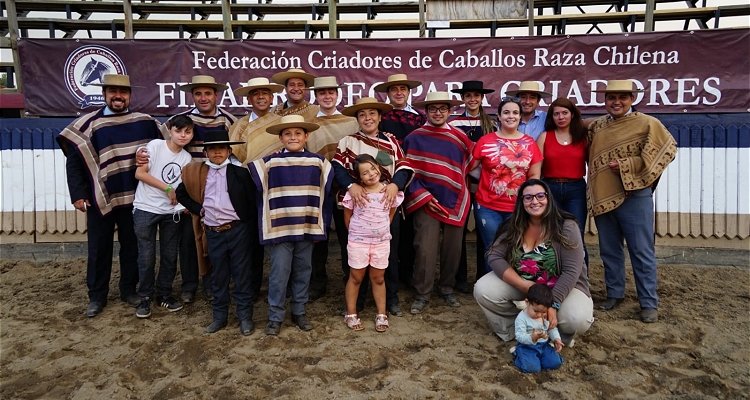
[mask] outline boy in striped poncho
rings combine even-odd
[[[415,265],[414,272],[414,284],[417,294],[410,310],[412,314],[420,314],[429,302],[435,281],[438,254],[440,254],[440,278],[438,284],[440,294],[450,307],[461,306],[453,293],[456,273],[459,266],[464,225],[470,209],[470,199],[467,182],[468,169],[471,162],[473,143],[464,133],[446,123],[451,108],[462,101],[452,100],[447,92],[428,93],[426,101],[415,103],[415,106],[425,106],[429,122],[407,136],[402,145],[408,160],[414,171],[414,178],[407,188],[406,213],[413,215],[415,236],[414,241]],[[443,232],[441,244],[439,240],[441,228]]]
[[[278,335],[285,315],[285,304],[287,285],[291,279],[291,302],[292,322],[303,330],[311,330],[312,326],[305,316],[305,305],[308,300],[308,290],[312,268],[311,261],[314,242],[326,239],[327,229],[330,222],[332,205],[331,186],[333,178],[332,166],[324,157],[306,150],[304,146],[310,132],[320,128],[317,124],[304,122],[304,117],[297,115],[283,116],[280,123],[267,128],[268,133],[277,135],[285,147],[282,151],[254,161],[248,165],[258,191],[258,215],[261,244],[269,246],[271,261],[271,270],[269,276],[269,322],[265,330],[266,335]]]

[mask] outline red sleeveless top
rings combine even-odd
[[[546,178],[555,179],[582,179],[586,174],[586,159],[587,141],[585,140],[575,144],[563,145],[558,142],[554,131],[547,131],[544,146],[544,160],[542,168],[542,176]]]

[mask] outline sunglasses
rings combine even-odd
[[[547,193],[545,192],[540,192],[536,194],[526,194],[522,196],[523,201],[526,203],[530,203],[532,202],[534,198],[539,202],[544,201],[547,197]]]
[[[503,102],[511,102],[520,103],[521,101],[522,100],[518,97],[504,97],[500,99]]]

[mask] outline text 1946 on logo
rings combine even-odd
[[[99,107],[105,104],[100,85],[105,74],[127,74],[124,63],[116,53],[106,47],[93,45],[86,45],[78,48],[72,52],[67,59],[64,69],[64,75],[67,88],[72,95],[78,100],[81,109],[89,107]]]

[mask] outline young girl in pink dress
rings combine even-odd
[[[388,265],[391,238],[390,225],[397,208],[404,200],[404,193],[400,191],[390,208],[382,203],[386,188],[385,178],[381,172],[381,167],[371,155],[365,154],[356,157],[353,164],[353,169],[358,172],[359,183],[365,190],[369,200],[364,207],[358,206],[347,192],[342,202],[344,209],[344,220],[348,230],[348,240],[347,249],[350,272],[345,291],[347,312],[344,318],[349,328],[356,331],[364,329],[356,312],[356,303],[360,285],[368,269],[377,311],[375,327],[378,332],[384,332],[389,326],[386,310],[386,292],[384,280],[384,273]]]

